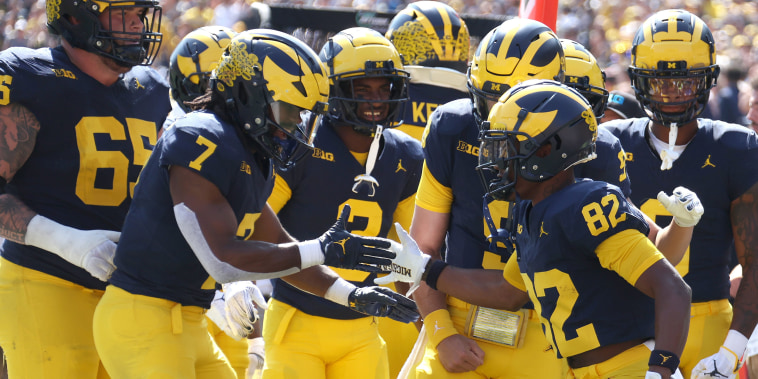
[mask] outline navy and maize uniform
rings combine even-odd
[[[604,128],[599,128],[596,143],[596,150],[597,158],[574,166],[574,171],[575,177],[582,178],[587,178],[598,181],[603,181],[617,186],[621,188],[623,194],[629,199],[631,192],[631,184],[625,168],[625,153],[618,138]]]
[[[647,237],[649,228],[640,211],[628,202],[617,186],[585,179],[554,193],[536,205],[529,201],[518,202],[513,215],[517,223],[515,236],[516,250],[504,269],[504,278],[528,294],[542,320],[544,333],[558,357],[571,357],[604,346],[635,340],[646,340],[655,337],[654,300],[633,286],[649,267],[664,258]],[[639,345],[640,350],[647,350],[645,354],[634,354],[634,359],[622,365],[628,365],[642,377],[647,370],[648,350]]]
[[[460,99],[448,103],[437,108],[430,118],[423,141],[425,160],[423,174],[416,200],[416,205],[427,210],[450,215],[446,241],[445,260],[450,264],[465,268],[503,269],[508,258],[490,250],[487,238],[490,232],[484,221],[482,201],[485,191],[476,169],[478,162],[479,143],[478,139],[479,129],[474,117],[472,101],[468,99]],[[499,377],[506,375],[523,378],[551,378],[564,377],[567,369],[566,361],[557,359],[543,335],[537,313],[528,304],[523,311],[527,323],[523,344],[518,348],[477,340],[478,345],[485,351],[485,363],[469,374],[473,377]],[[460,334],[466,335],[466,324],[472,305],[448,295],[447,309],[456,331],[427,328],[427,334],[439,341],[447,337],[441,334],[435,338],[435,333]],[[422,360],[416,369],[416,378],[432,378],[459,377],[464,374],[450,374],[440,363],[435,344],[428,343]],[[492,201],[489,205],[496,227],[503,228],[508,214],[508,203],[504,201]]]
[[[19,104],[31,111],[39,122],[40,129],[36,138],[34,151],[5,188],[6,192],[15,196],[37,213],[62,224],[80,229],[120,230],[129,207],[138,175],[156,142],[158,131],[169,110],[168,83],[155,70],[142,66],[135,66],[112,86],[105,86],[78,69],[69,59],[62,47],[41,49],[9,48],[0,53],[0,105]],[[99,358],[92,340],[92,315],[106,285],[83,269],[50,252],[5,240],[0,267],[0,298],[4,308],[12,311],[0,312],[0,342],[11,362],[10,375],[21,377],[49,377],[76,378],[97,376]],[[18,135],[6,141],[23,140],[30,136]],[[107,376],[100,366],[101,377]],[[63,312],[50,312],[52,308]]]
[[[157,133],[170,109],[167,82],[155,71],[143,66],[135,66],[113,85],[106,87],[82,72],[69,60],[61,47],[51,49],[10,48],[0,55],[0,80],[2,84],[3,102],[20,104],[32,112],[40,123],[34,153],[6,186],[6,192],[17,197],[36,212],[59,223],[79,229],[121,230],[139,174],[156,142]],[[58,256],[35,247],[5,241],[2,251],[3,258],[18,265],[40,271],[91,289],[104,290],[105,284],[78,267]]]
[[[642,119],[616,120],[604,124],[621,142],[626,152],[627,171],[632,181],[632,201],[660,226],[670,222],[671,216],[657,200],[657,192],[662,191],[671,192],[676,186],[684,186],[697,194],[704,208],[704,215],[695,227],[689,248],[676,268],[692,291],[692,317],[687,341],[681,360],[680,368],[687,376],[701,359],[716,353],[726,336],[731,322],[732,308],[728,301],[730,284],[729,275],[730,246],[733,241],[733,232],[730,217],[731,202],[741,196],[758,181],[758,166],[749,162],[758,162],[758,138],[754,132],[742,126],[705,119],[698,119],[698,131],[669,171],[660,171],[661,159],[649,143],[648,118]]]
[[[127,378],[160,373],[171,373],[177,377],[194,377],[195,372],[211,372],[221,378],[233,378],[234,374],[224,356],[210,338],[205,313],[213,299],[216,283],[205,270],[183,236],[176,222],[169,185],[169,168],[176,165],[190,169],[214,184],[227,200],[237,219],[239,239],[247,239],[252,235],[255,224],[275,183],[272,161],[249,151],[233,125],[221,120],[210,111],[197,111],[177,119],[175,126],[165,130],[141,175],[132,206],[125,222],[115,258],[116,269],[95,314],[95,341],[108,372],[117,372]],[[177,361],[167,357],[190,356],[193,359]]]
[[[354,178],[365,173],[366,155],[350,152],[328,119],[323,119],[314,141],[315,150],[291,168],[278,174],[275,187],[269,203],[276,212],[284,228],[299,241],[316,238],[333,225],[336,216],[347,203],[352,207],[347,229],[358,235],[385,237],[395,235],[393,222],[399,222],[406,228],[410,225],[423,159],[420,143],[404,133],[389,128],[383,131],[381,148],[371,174],[379,183],[373,195],[368,187],[354,188]],[[269,378],[309,377],[315,372],[328,372],[330,377],[386,378],[390,376],[385,341],[380,337],[377,324],[385,321],[353,311],[346,307],[296,288],[281,279],[274,279],[272,298],[264,319],[263,335],[266,343],[266,366],[263,376]],[[359,287],[373,286],[376,275],[362,271],[334,268],[339,275]],[[417,335],[414,325],[395,322],[390,325],[409,328]],[[412,342],[405,354],[404,359],[412,347]]]
[[[411,66],[405,66],[405,70],[410,73],[410,80],[408,86],[408,93],[410,101],[404,105],[402,117],[403,123],[396,128],[420,141],[425,127],[431,114],[437,107],[453,100],[470,97],[466,86],[467,78],[465,74],[452,69],[441,67]]]
[[[654,300],[634,287],[634,283],[648,267],[663,257],[655,248],[644,250],[646,254],[625,256],[626,249],[609,249],[608,243],[621,242],[622,237],[637,243],[647,240],[648,226],[640,212],[628,202],[616,186],[585,179],[559,191],[534,206],[528,201],[519,202],[514,212],[517,223],[515,235],[517,262],[531,300],[540,314],[547,337],[559,357],[569,357],[600,347],[632,340],[654,338]],[[598,248],[605,241],[607,246]]]

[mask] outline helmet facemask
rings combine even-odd
[[[330,115],[340,123],[350,124],[356,132],[365,135],[372,136],[380,124],[385,128],[395,127],[399,125],[398,119],[408,99],[407,88],[408,76],[395,69],[393,61],[379,62],[368,61],[364,71],[349,72],[331,77],[335,84],[332,88],[333,93],[330,97],[331,108]],[[386,99],[366,99],[360,94],[356,92],[356,80],[366,78],[379,78],[388,79],[389,93]],[[387,112],[385,117],[380,120],[367,120],[359,114],[360,104],[387,104]],[[378,64],[382,67],[377,68]]]
[[[60,35],[73,46],[110,58],[120,66],[127,67],[138,65],[151,65],[158,52],[162,41],[160,30],[162,10],[157,1],[145,0],[139,1],[47,0],[47,16],[48,26],[52,33]],[[134,8],[143,8],[140,17],[143,27],[139,32],[127,31],[126,12]],[[100,14],[105,14],[106,22],[101,22]]]

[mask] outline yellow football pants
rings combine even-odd
[[[386,344],[379,334],[376,319],[372,317],[349,320],[340,320],[308,315],[285,303],[272,299],[264,317],[263,335],[266,346],[266,358],[263,373],[263,379],[290,379],[295,378],[328,379],[385,379],[389,376]]]
[[[189,378],[208,379],[235,379],[236,375],[225,356],[211,338],[203,308],[192,306],[183,306],[168,300],[132,294],[110,284],[95,311],[94,322],[94,333],[95,343],[104,365],[113,378],[168,378],[183,379]]]
[[[524,340],[520,348],[515,348],[482,341],[476,341],[485,354],[484,363],[475,370],[464,373],[451,373],[445,370],[439,359],[436,347],[427,345],[422,361],[416,368],[416,379],[435,378],[475,379],[486,378],[519,378],[524,379],[565,378],[568,370],[566,360],[557,358],[555,353],[544,336],[538,315],[532,310],[528,310],[529,315]],[[452,320],[458,332],[465,335],[464,328],[470,305],[458,299],[448,296],[447,301]]]
[[[685,379],[690,378],[691,373],[694,368],[702,359],[710,356],[718,352],[726,337],[732,320],[732,307],[727,299],[698,303],[693,303],[691,307],[689,330],[684,350],[680,359],[680,369]]]

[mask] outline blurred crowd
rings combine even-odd
[[[557,30],[558,37],[572,39],[590,48],[606,72],[608,90],[631,92],[626,71],[629,63],[630,49],[634,33],[642,22],[655,11],[666,8],[681,8],[698,15],[709,25],[715,36],[721,74],[711,99],[711,105],[703,116],[747,125],[748,99],[753,89],[753,81],[758,86],[758,14],[758,3],[745,0],[560,0]],[[200,26],[211,25],[227,26],[239,31],[258,26],[262,17],[260,3],[254,0],[161,0],[163,15],[161,29],[165,36],[161,54],[154,64],[158,69],[167,67],[171,52],[184,35]],[[56,38],[48,33],[46,25],[45,0],[0,0],[0,18],[2,22],[1,45],[3,49],[13,46],[41,47],[58,44]],[[406,0],[263,0],[268,5],[308,6],[359,9],[383,12],[396,12],[412,1]],[[485,15],[517,16],[520,0],[442,0],[458,11],[464,18]]]

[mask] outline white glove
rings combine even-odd
[[[399,223],[395,223],[396,231],[401,243],[392,242],[391,249],[396,255],[388,269],[391,273],[383,277],[374,279],[374,283],[378,285],[385,285],[397,281],[411,283],[411,286],[406,296],[410,296],[419,286],[425,268],[431,257],[421,252],[417,244],[402,227]]]
[[[103,281],[107,281],[116,267],[113,262],[116,246],[120,236],[120,232],[104,230],[81,230],[69,227],[58,223],[38,214],[32,218],[28,225],[25,240],[26,245],[34,246],[58,255],[73,264],[86,270],[93,276]]]
[[[231,334],[227,333],[232,337],[238,340],[245,338],[253,332],[255,323],[258,319],[259,315],[255,304],[258,304],[261,308],[266,309],[267,305],[264,297],[256,285],[249,281],[241,281],[228,283],[223,285],[226,318]]]
[[[212,321],[223,331],[230,336],[233,334],[230,330],[226,314],[226,308],[224,296],[224,292],[216,290],[215,295],[213,300],[212,300],[210,309],[207,311],[206,316]]]
[[[248,340],[248,349],[249,365],[246,371],[245,379],[258,379],[261,377],[265,359],[265,346],[263,337],[257,337],[252,339]]]
[[[679,186],[674,190],[672,195],[668,196],[662,191],[658,193],[657,198],[666,209],[672,214],[677,225],[684,227],[696,226],[705,211],[697,195],[687,188]]]
[[[717,353],[709,357],[702,359],[694,368],[691,375],[691,379],[719,378],[730,379],[735,377],[742,363],[741,360],[745,350],[748,340],[745,336],[735,330],[730,330],[723,344]]]

